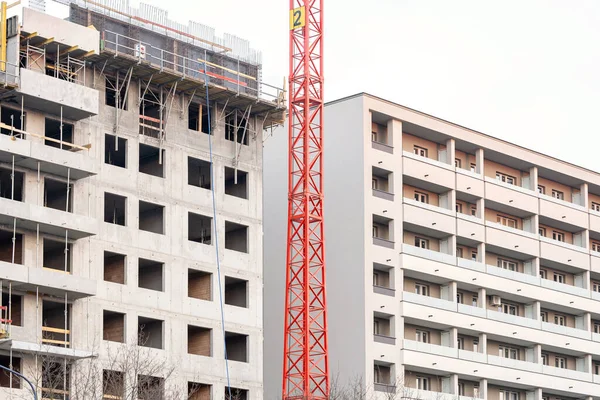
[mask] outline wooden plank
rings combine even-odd
[[[0,122],[0,128],[2,128],[26,135],[32,135],[32,136],[60,144],[61,142],[60,140],[48,137],[38,134],[28,132],[18,129],[14,128],[10,126]],[[68,142],[62,141],[63,145],[82,150],[87,150],[90,148],[88,147],[76,145]],[[85,145],[88,146],[92,145]]]
[[[70,343],[69,341],[65,341],[49,339],[42,339],[42,343],[56,344],[68,346],[70,345]]]
[[[61,328],[46,327],[42,327],[42,331],[44,332],[63,333],[70,334],[70,330],[61,329]]]

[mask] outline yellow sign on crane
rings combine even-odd
[[[298,28],[304,27],[306,22],[305,6],[303,6],[290,10],[290,30],[294,30]]]

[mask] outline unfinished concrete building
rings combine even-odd
[[[0,271],[2,298],[0,364],[19,371],[36,383],[39,399],[119,399],[134,390],[137,399],[226,399],[262,399],[262,130],[282,121],[285,100],[282,91],[261,81],[260,55],[237,37],[218,38],[210,28],[191,22],[187,26],[171,22],[164,11],[142,4],[139,9],[107,2],[62,2],[69,18],[63,19],[28,8],[8,21],[7,58],[0,74]],[[28,396],[25,381],[0,374],[0,398]],[[161,366],[134,374],[122,367],[124,355],[135,353],[147,358],[147,363]],[[86,373],[95,377],[82,386]]]

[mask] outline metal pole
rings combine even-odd
[[[33,384],[24,376],[18,372],[4,366],[0,365],[0,369],[6,370],[7,371],[11,373],[16,375],[26,381],[30,387],[32,391],[34,398],[34,400],[36,400],[38,399],[36,391]]]

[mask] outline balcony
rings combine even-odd
[[[454,167],[448,164],[435,160],[426,157],[422,157],[408,152],[403,152],[403,175],[423,181],[435,184],[448,189],[454,188],[455,176]]]
[[[67,294],[69,299],[73,300],[96,295],[97,283],[93,280],[51,270],[42,268],[36,268],[13,264],[0,261],[0,279],[11,281],[13,289],[31,292],[35,292],[37,288],[41,294],[46,294],[59,297],[63,296]]]
[[[587,209],[582,205],[575,202],[571,202],[566,200],[562,200],[542,193],[538,193],[540,200],[540,206],[541,210],[543,210],[550,205],[547,203],[553,203],[559,205],[565,206],[575,210],[582,211],[587,213]]]
[[[395,345],[396,343],[396,339],[395,337],[385,336],[387,335],[374,334],[374,339],[373,337],[374,342],[385,344]]]
[[[434,226],[435,230],[449,234],[455,234],[456,228],[455,212],[451,210],[421,202],[407,198],[403,199],[404,222],[419,226],[428,228]]]
[[[538,286],[540,285],[540,277],[519,272],[505,269],[492,265],[486,265],[486,271],[488,274],[502,277]]]
[[[387,144],[375,141],[372,141],[372,148],[376,150],[385,152],[391,154],[393,154],[393,147]]]
[[[17,354],[46,355],[50,357],[54,357],[57,359],[63,359],[65,358],[70,360],[85,359],[96,355],[92,352],[88,351],[62,347],[52,345],[35,343],[13,339],[2,339],[0,342],[0,349],[6,351],[12,351]]]
[[[486,242],[493,246],[533,256],[539,256],[539,247],[538,235],[533,233],[505,226],[494,222],[486,221]]]
[[[587,373],[582,371],[572,370],[564,368],[559,368],[551,366],[546,365],[542,365],[542,370],[544,374],[546,374],[565,378],[591,382],[593,381],[591,373]]]
[[[375,197],[390,201],[393,201],[394,199],[394,194],[386,191],[376,189],[372,189],[372,195]]]
[[[536,363],[508,358],[491,355],[487,354],[487,363],[493,365],[524,370],[528,371],[542,373],[542,365]]]
[[[589,253],[586,248],[548,238],[540,235],[539,238],[540,242],[540,257],[549,260],[562,264],[584,269],[589,269],[590,261]]]
[[[540,321],[534,319],[523,317],[517,316],[487,309],[487,318],[489,319],[507,323],[536,329],[540,329]]]
[[[460,267],[480,272],[486,272],[486,265],[483,263],[469,259],[459,257],[458,259],[457,257],[457,265]]]
[[[40,232],[50,234],[61,237],[65,237],[65,230],[67,230],[69,239],[78,239],[89,236],[96,235],[98,231],[98,221],[92,218],[46,207],[0,198],[0,224],[12,226],[14,217],[17,219],[17,228],[35,231],[38,223]]]
[[[431,307],[443,309],[450,311],[457,311],[457,303],[450,301],[442,299],[426,296],[404,291],[403,294],[403,300],[412,303],[419,304]]]
[[[484,179],[486,183],[490,183],[490,184],[509,189],[529,196],[536,197],[537,192],[528,188],[519,186],[501,181],[492,177],[486,176]],[[532,206],[529,204],[524,204],[524,206],[528,207]],[[525,202],[528,203],[532,200],[535,202],[535,198]],[[519,199],[524,199],[523,197]],[[530,212],[535,212],[534,210]]]
[[[89,155],[87,149],[77,152],[66,151],[53,147],[47,146],[41,141],[26,140],[20,137],[24,135],[15,133],[16,136],[12,136],[0,134],[0,161],[8,164],[12,163],[12,157],[15,156],[15,166],[33,170],[37,170],[39,162],[41,172],[66,177],[70,168],[70,180],[76,180],[81,179],[97,173],[97,169],[93,159]]]
[[[590,290],[583,288],[565,284],[556,282],[552,280],[546,279],[540,279],[541,285],[543,287],[558,291],[575,295],[590,298]]]
[[[575,328],[542,321],[541,324],[541,329],[545,331],[556,333],[563,335],[581,338],[582,339],[591,340],[591,332],[584,330]]]
[[[450,254],[442,253],[440,252],[422,248],[407,244],[402,244],[402,252],[405,254],[428,259],[448,264],[456,265],[456,258]]]
[[[447,357],[458,358],[458,349],[452,347],[444,346],[404,339],[403,342],[403,349],[410,350],[432,354],[439,355]]]
[[[388,296],[393,297],[395,296],[395,289],[390,288],[381,286],[373,285],[373,291],[374,293]]]

